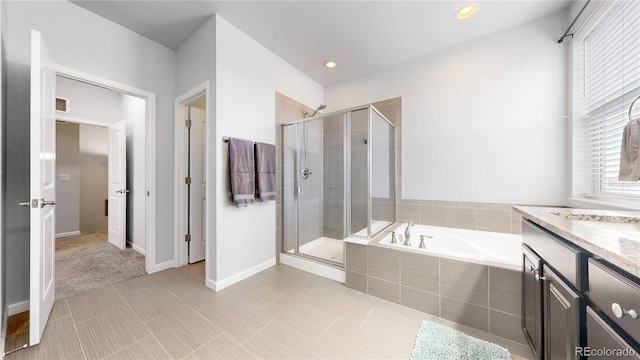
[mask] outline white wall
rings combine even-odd
[[[319,104],[323,101],[322,87],[219,16],[216,16],[216,87],[215,138],[211,145],[216,147],[215,156],[216,170],[215,179],[217,196],[216,213],[217,230],[213,238],[216,242],[215,259],[217,269],[215,278],[216,286],[224,287],[275,260],[275,202],[257,203],[244,208],[236,208],[228,198],[226,183],[227,155],[227,144],[221,141],[222,135],[275,144],[275,91],[279,92],[306,104]]]
[[[216,94],[216,16],[214,16],[202,26],[187,40],[180,45],[176,52],[176,95],[180,96],[203,83],[208,81],[209,87],[206,103],[206,115],[208,124],[215,122]],[[206,230],[207,251],[206,258],[206,280],[209,284],[216,279],[216,238],[217,220],[216,205],[217,201],[216,194],[216,157],[217,146],[207,145],[207,167],[206,172],[207,194],[206,213],[209,220]],[[209,142],[215,142],[217,138],[215,126],[207,126],[207,132],[206,136]],[[178,239],[184,234],[177,234],[178,245],[186,249],[186,245]],[[177,264],[181,264],[183,260],[177,258]],[[182,119],[179,119],[179,126],[183,126]],[[177,212],[179,204],[175,204]]]
[[[402,126],[403,198],[437,200],[542,204],[565,204],[567,197],[567,138],[566,79],[566,48],[556,42],[567,26],[567,12],[561,12],[544,18],[435,53],[372,75],[325,88],[325,101],[330,111],[400,96],[403,103]]]
[[[173,189],[173,118],[173,106],[175,79],[175,52],[167,48],[66,1],[45,1],[27,2],[14,1],[6,3],[7,33],[5,47],[7,58],[8,103],[7,146],[7,171],[12,174],[7,179],[7,205],[29,200],[29,142],[24,140],[29,135],[29,76],[30,32],[32,28],[40,31],[56,64],[61,65],[148,91],[156,94],[156,171],[156,191],[160,194],[171,194]],[[29,209],[18,210],[13,208],[7,214],[7,245],[5,269],[10,269],[7,273],[7,303],[11,304],[28,299],[29,267],[28,254]],[[156,210],[156,265],[173,261],[173,239],[172,234],[173,198],[164,198]]]
[[[68,99],[68,113],[64,113],[58,112],[57,114],[63,117],[67,120],[74,119],[78,121],[89,121],[110,124],[116,123],[120,117],[120,93],[116,91],[60,76],[56,76],[56,97],[60,97]]]
[[[108,219],[105,215],[105,200],[108,199],[108,166],[109,144],[109,133],[107,127],[79,124],[79,143],[80,187],[80,232],[94,232],[107,230],[108,223]]]
[[[146,196],[145,181],[146,183],[145,162],[145,103],[144,99],[125,94],[120,94],[120,119],[124,120],[127,125],[126,137],[127,139],[127,187],[130,191],[127,195],[127,240],[131,243],[133,248],[141,253],[145,253],[145,241],[146,233],[145,229],[146,215],[145,202]]]
[[[70,123],[65,124],[56,124],[56,212],[55,227],[56,235],[71,235],[80,233],[80,174],[79,151],[79,128],[78,124]],[[69,176],[68,181],[60,181],[58,176],[64,174]]]

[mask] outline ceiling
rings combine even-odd
[[[329,85],[375,72],[430,53],[527,22],[568,7],[572,0],[519,0],[499,1],[479,0],[471,1],[479,7],[474,17],[464,21],[454,20],[454,12],[467,1],[269,1],[128,1],[70,0],[78,5],[170,48],[175,49],[209,19],[213,14],[217,14],[320,84]],[[323,62],[328,59],[336,60],[339,66],[332,70],[324,68]]]

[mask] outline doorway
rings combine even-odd
[[[155,94],[131,86],[63,66],[55,64],[48,51],[40,33],[31,29],[31,54],[29,106],[30,144],[29,156],[30,172],[29,180],[30,200],[18,204],[30,208],[29,245],[29,301],[24,303],[30,312],[29,331],[29,344],[34,345],[39,343],[53,306],[55,295],[55,254],[54,250],[55,238],[55,187],[57,182],[55,178],[55,163],[56,75],[111,89],[140,98],[143,104],[144,114],[144,164],[145,174],[144,205],[145,249],[145,271],[155,272],[171,266],[174,262],[156,263],[155,241],[156,223],[156,148],[155,111],[156,105]]]
[[[64,282],[65,278],[57,277],[56,283],[62,286],[56,293],[56,298],[72,295],[83,289],[99,288],[144,273],[145,237],[145,173],[139,169],[144,168],[145,138],[145,100],[114,89],[58,75],[56,81],[57,156],[56,160],[58,213],[56,220],[56,247],[64,250],[65,258],[69,252],[87,246],[82,249],[95,259],[90,267],[98,272],[82,271],[81,263],[73,267],[56,260],[65,270],[70,271],[71,281]],[[140,254],[129,254],[124,248],[132,248]],[[65,239],[64,235],[75,235],[74,239]],[[92,278],[101,280],[92,282]]]
[[[174,139],[175,153],[175,197],[176,211],[174,219],[176,239],[176,262],[178,266],[200,262],[206,259],[208,221],[207,216],[208,211],[207,192],[207,172],[208,150],[207,124],[208,112],[207,105],[208,84],[204,83],[176,99],[175,105],[175,135]]]
[[[56,126],[56,196],[57,202],[55,267],[56,275],[55,298],[60,299],[75,296],[87,291],[146,274],[144,267],[144,255],[131,248],[132,239],[126,239],[126,249],[124,235],[128,222],[120,220],[128,218],[118,212],[120,207],[117,203],[131,196],[126,192],[115,193],[119,189],[131,187],[119,184],[118,174],[119,170],[113,165],[120,165],[114,161],[121,153],[131,153],[125,149],[114,149],[110,140],[114,130],[104,126],[91,125],[58,120]],[[116,191],[108,189],[115,184]]]

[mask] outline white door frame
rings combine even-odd
[[[99,121],[88,120],[70,116],[62,113],[56,113],[56,120],[58,120],[79,125],[87,125],[101,127],[109,130],[116,124]],[[131,151],[131,149],[127,149],[127,151]],[[126,216],[125,218],[125,225],[126,223]],[[126,246],[126,240],[125,241],[125,248]],[[111,155],[109,153],[109,158]],[[126,238],[126,233],[124,237]]]
[[[61,76],[109,89],[141,98],[145,100],[145,185],[147,194],[145,204],[145,272],[151,273],[163,270],[170,267],[171,264],[156,264],[156,204],[157,200],[156,189],[156,95],[154,93],[74,69],[64,66],[56,65],[56,73]]]
[[[186,228],[186,220],[183,215],[187,212],[187,204],[186,193],[182,184],[184,184],[187,164],[185,160],[186,154],[186,129],[184,115],[186,106],[190,103],[199,98],[205,95],[207,101],[206,112],[206,123],[211,126],[210,120],[209,81],[205,81],[175,99],[174,106],[174,172],[175,176],[174,181],[174,203],[175,209],[174,213],[175,263],[176,267],[186,265],[188,261],[187,244],[185,240]],[[207,233],[202,235],[205,236],[205,279],[207,278],[209,263],[207,257],[210,241],[210,214],[214,213],[211,208],[211,201],[206,201],[206,213],[205,226]],[[211,199],[210,195],[211,189],[208,176],[209,162],[207,159],[205,172],[204,173],[206,184],[205,190],[207,199]],[[205,151],[208,156],[210,153],[210,147],[209,130],[205,135]]]

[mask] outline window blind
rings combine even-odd
[[[631,102],[640,95],[640,1],[616,1],[605,15],[593,28],[583,40],[584,72],[584,111],[589,130],[590,166],[591,187],[594,194],[634,197],[640,197],[640,182],[618,181],[618,176],[620,161],[620,150],[623,128],[629,120],[628,112]],[[632,118],[640,117],[640,106],[635,107]]]

